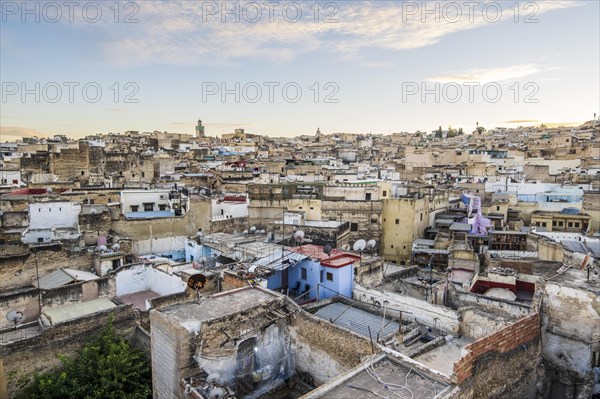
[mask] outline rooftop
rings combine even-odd
[[[200,302],[193,301],[176,304],[161,309],[155,310],[168,316],[180,325],[191,331],[197,331],[199,328],[199,323],[215,319],[242,312],[255,307],[277,300],[278,296],[262,289],[249,287],[228,291],[206,298],[201,299]]]

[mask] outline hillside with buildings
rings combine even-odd
[[[237,130],[220,138],[208,136],[201,120],[194,134],[128,131],[71,139],[62,135],[0,143],[0,398],[13,397],[19,389],[12,376],[47,371],[60,364],[56,354],[73,354],[101,330],[111,314],[116,330],[151,359],[153,398],[419,398],[451,399],[548,398],[590,399],[600,397],[600,119],[574,127],[479,128],[463,134],[443,131],[384,134],[326,133],[279,138]]]

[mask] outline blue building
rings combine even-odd
[[[267,288],[279,291],[286,290],[293,297],[301,297],[302,301],[319,300],[326,299],[338,295],[352,297],[352,291],[355,265],[360,261],[360,257],[356,255],[337,250],[333,250],[330,254],[324,254],[322,246],[309,244],[294,248],[288,248],[291,256],[286,256],[272,275],[268,279]]]

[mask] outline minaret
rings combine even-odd
[[[199,138],[203,138],[204,136],[204,125],[203,127],[202,122],[199,118],[197,125],[195,129],[196,131],[196,137]]]

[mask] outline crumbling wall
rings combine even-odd
[[[30,286],[37,276],[36,265],[40,277],[45,275],[60,268],[68,268],[88,271],[93,267],[92,257],[92,253],[84,252],[74,253],[64,249],[58,245],[47,249],[38,249],[36,254],[30,253],[26,256],[11,257],[2,259],[0,266],[0,272],[2,276],[0,280],[0,291],[14,289],[19,287]]]
[[[306,313],[301,312],[293,315],[289,329],[294,345],[294,351],[296,358],[296,366],[299,371],[309,373],[314,379],[316,384],[320,385],[329,381],[340,374],[360,364],[363,357],[372,354],[372,347],[370,341],[350,332],[336,327],[329,323]],[[374,351],[380,352],[375,344]]]
[[[5,375],[0,375],[0,386],[3,379],[8,380],[8,389],[9,395],[13,394],[16,388],[16,378],[20,376],[28,376],[36,372],[47,371],[59,365],[58,353],[69,356],[75,355],[82,347],[96,336],[100,334],[110,315],[114,314],[113,326],[118,333],[127,338],[132,338],[137,324],[135,314],[131,305],[124,305],[115,308],[99,312],[45,328],[40,335],[26,338],[4,345],[0,345],[0,360],[3,364]],[[14,373],[15,378],[7,378]]]
[[[508,398],[517,397],[530,398],[535,397],[537,370],[540,357],[540,313],[534,313],[494,333],[469,344],[463,348],[463,357],[454,364],[453,382],[460,385],[461,391],[460,398]]]

